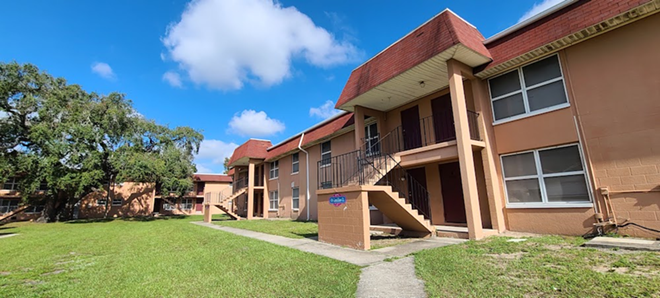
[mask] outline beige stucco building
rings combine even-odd
[[[231,185],[232,181],[231,176],[215,174],[194,174],[193,179],[194,183],[193,190],[181,199],[164,195],[152,184],[126,182],[111,186],[110,195],[103,191],[89,194],[77,205],[74,211],[74,217],[84,219],[90,218],[117,217],[129,217],[159,215],[186,215],[203,214],[203,207],[205,194],[215,193],[228,195],[232,193]],[[2,186],[0,193],[0,220],[9,215],[12,220],[32,220],[39,217],[43,209],[41,205],[24,206],[21,202],[21,196],[16,190],[18,186],[18,178],[9,178]],[[214,208],[210,210],[214,214],[223,213],[220,209]],[[39,196],[41,192],[37,192],[34,196]]]
[[[525,232],[578,235],[617,228],[623,234],[656,238],[660,229],[660,55],[660,0],[613,1],[603,0],[565,1],[543,13],[485,40],[478,29],[447,9],[353,70],[335,106],[344,112],[276,145],[264,140],[250,140],[235,150],[229,165],[235,169],[234,181],[245,181],[230,197],[237,217],[319,220],[319,240],[364,249],[369,247],[370,224],[394,223],[407,232],[422,236],[439,235],[477,239],[507,230]]]

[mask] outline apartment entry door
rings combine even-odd
[[[433,122],[435,134],[436,143],[448,141],[456,139],[456,135],[450,94],[446,94],[431,101],[433,118]]]
[[[451,162],[453,163],[440,164],[439,168],[441,183],[445,222],[450,223],[466,223],[466,215],[463,192],[462,187],[462,183],[459,162]]]
[[[420,127],[420,123],[419,110],[418,106],[414,106],[414,107],[401,111],[401,123],[404,150],[408,150],[418,148],[422,146],[421,132]]]

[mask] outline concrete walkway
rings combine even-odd
[[[193,224],[227,232],[242,236],[260,240],[283,246],[289,247],[346,262],[360,266],[366,266],[381,262],[386,259],[395,257],[400,258],[421,250],[445,246],[464,242],[466,240],[449,238],[433,238],[425,239],[396,246],[388,247],[370,251],[364,251],[347,248],[329,244],[310,239],[296,239],[241,229],[217,225],[212,223],[198,222],[191,222]]]
[[[660,251],[660,241],[648,240],[644,239],[626,238],[600,237],[595,237],[583,245],[587,247],[608,248],[618,248],[631,250],[654,251]]]
[[[325,243],[310,239],[295,239],[263,233],[202,222],[191,222],[193,224],[263,241],[304,251],[346,262],[360,266],[369,266],[362,269],[356,297],[426,297],[424,289],[424,283],[415,276],[414,257],[405,257],[411,254],[426,249],[440,247],[464,242],[466,240],[449,238],[430,238],[395,246],[368,251],[355,250]],[[382,262],[390,258],[402,258],[389,262]]]

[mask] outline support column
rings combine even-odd
[[[263,177],[262,176],[263,186],[263,200],[262,204],[263,216],[264,219],[267,219],[269,215],[269,200],[268,177],[269,179],[268,174],[266,171],[266,167],[265,163],[261,166]]]
[[[480,212],[478,192],[475,169],[470,136],[466,102],[463,81],[463,76],[460,70],[462,67],[457,60],[448,60],[447,64],[449,80],[449,84],[456,135],[457,146],[464,198],[468,230],[469,239],[479,239],[483,238],[483,227]]]
[[[204,205],[203,213],[204,215],[204,222],[209,223],[213,220],[212,219],[211,205],[205,204]]]
[[[500,182],[496,165],[494,151],[495,146],[494,141],[491,141],[491,131],[486,123],[491,123],[490,112],[489,108],[485,103],[490,100],[485,90],[485,83],[478,79],[471,80],[476,110],[479,113],[478,122],[479,133],[486,147],[482,151],[483,168],[486,181],[492,228],[500,232],[504,232],[506,228],[505,223],[503,206],[502,191],[500,186]]]
[[[248,220],[253,219],[254,209],[254,181],[255,165],[255,161],[251,160],[249,160],[248,167],[247,180],[248,178],[247,200],[248,200],[247,205],[247,215],[246,217]]]
[[[359,106],[355,106],[354,109],[354,113],[353,118],[354,116],[355,134],[355,146],[356,150],[361,150],[360,146],[364,143],[365,134],[364,133],[365,126],[364,121],[364,116],[365,116],[363,108]]]

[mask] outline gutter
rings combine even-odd
[[[300,140],[297,148],[306,154],[306,201],[307,219],[305,220],[309,221],[310,219],[310,212],[309,201],[310,197],[309,182],[309,153],[301,147],[305,133],[303,132],[301,135]]]
[[[488,44],[500,39],[514,32],[535,22],[568,6],[575,3],[580,0],[565,0],[561,2],[538,14],[529,18],[510,27],[498,33],[487,39],[482,43]]]

